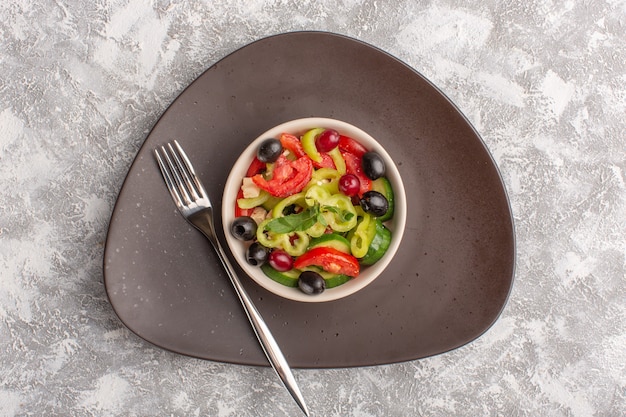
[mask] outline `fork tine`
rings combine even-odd
[[[180,146],[177,146],[175,150],[171,143],[168,143],[168,147],[170,151],[173,156],[173,159],[176,165],[177,171],[180,175],[180,180],[184,183],[186,191],[190,194],[193,201],[197,200],[200,198],[196,190],[195,184],[192,179],[193,173],[189,170],[194,171],[189,161],[184,161],[185,157],[184,152]]]
[[[190,192],[185,181],[182,176],[188,176],[183,170],[178,157],[172,146],[168,142],[167,148],[163,147],[162,148],[172,178],[179,195],[180,194],[183,205],[189,205],[192,201],[192,197],[190,196]]]
[[[162,145],[160,153],[158,148],[154,149],[155,156],[157,160],[158,165],[164,179],[167,187],[174,201],[178,207],[183,207],[183,198],[180,194],[178,190],[173,177],[172,178],[171,166],[165,162],[163,158],[167,158],[167,153],[166,149]],[[160,156],[162,152],[163,156]]]
[[[184,197],[186,204],[190,204],[193,201],[197,200],[198,196],[190,180],[189,175],[180,158],[177,152],[173,147],[171,143],[168,143],[167,146],[171,157],[170,161],[173,165],[173,169],[176,182]]]
[[[199,197],[203,198],[207,198],[207,194],[202,184],[198,178],[192,165],[187,155],[177,140],[174,140],[174,145],[184,164],[186,171],[188,172],[194,187],[190,187],[195,191],[197,190]]]

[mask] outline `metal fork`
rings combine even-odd
[[[161,172],[167,186],[178,209],[184,218],[195,227],[210,241],[227,273],[258,339],[270,363],[291,395],[305,414],[309,417],[309,412],[289,366],[277,343],[263,319],[242,285],[216,236],[213,218],[213,209],[209,197],[197,176],[189,159],[178,142],[174,141],[154,151]]]

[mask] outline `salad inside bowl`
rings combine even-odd
[[[223,227],[227,242],[237,263],[258,284],[277,295],[297,301],[312,302],[330,301],[350,295],[366,286],[379,276],[392,259],[400,244],[406,220],[406,200],[403,184],[395,164],[383,147],[372,137],[357,127],[338,120],[325,118],[305,118],[284,123],[263,133],[246,148],[233,167],[225,185],[222,206]]]

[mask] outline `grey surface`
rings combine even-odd
[[[128,167],[152,125],[183,88],[213,63],[246,43],[272,34],[301,29],[327,30],[359,38],[397,56],[432,80],[457,104],[482,135],[501,169],[510,196],[516,223],[518,258],[516,280],[509,302],[497,323],[477,341],[449,353],[418,361],[368,368],[295,371],[314,416],[489,415],[620,416],[626,408],[626,124],[626,5],[623,1],[445,2],[382,1],[264,2],[260,1],[168,2],[96,2],[32,0],[3,2],[0,6],[0,300],[0,416],[40,415],[135,416],[161,415],[262,416],[297,415],[297,409],[270,369],[222,364],[183,357],[152,347],[126,330],[112,312],[101,283],[103,246],[110,213]]]

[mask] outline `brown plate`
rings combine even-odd
[[[386,271],[374,283],[353,296],[327,303],[302,303],[281,299],[267,292],[242,273],[243,282],[293,367],[342,367],[384,364],[421,358],[451,350],[476,339],[494,323],[504,306],[513,282],[515,250],[513,224],[507,196],[498,169],[480,137],[456,107],[426,79],[401,61],[365,43],[335,34],[315,32],[296,32],[266,38],[241,48],[208,69],[173,102],[151,131],[130,169],[113,211],[104,254],[104,279],[109,300],[122,322],[140,337],[160,347],[186,355],[218,361],[255,365],[268,365],[227,278],[208,242],[179,215],[161,178],[151,150],[175,138],[186,148],[219,213],[224,184],[234,160],[250,141],[268,128],[292,119],[315,116],[336,118],[354,124],[377,138],[395,160],[407,190],[408,218],[402,245]]]

